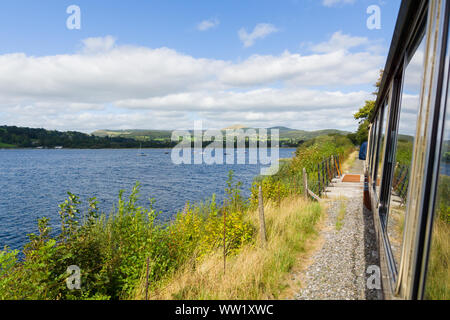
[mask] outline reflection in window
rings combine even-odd
[[[383,119],[381,123],[381,127],[380,134],[381,132],[380,141],[380,145],[378,161],[377,168],[377,175],[376,173],[377,179],[377,189],[376,187],[378,198],[380,198],[380,188],[382,172],[383,168],[382,169],[384,158],[384,151],[386,140],[387,121],[388,119],[388,104],[386,104],[383,110]]]
[[[369,156],[370,154],[369,162],[369,166],[370,174],[372,173],[373,167],[374,148],[375,138],[375,129],[376,125],[375,121],[372,125],[371,129],[370,146],[370,151]]]
[[[425,296],[426,299],[440,300],[450,300],[450,201],[449,197],[450,181],[450,119],[448,111],[447,112],[444,139],[442,149],[442,154],[439,171],[439,177],[436,197],[434,223],[433,224],[431,245],[430,249],[429,260],[426,283]]]
[[[387,230],[394,258],[397,268],[399,267],[406,210],[406,205],[414,143],[418,109],[420,101],[420,90],[422,82],[425,41],[424,37],[409,63],[404,73],[403,84],[403,88],[398,125],[397,142],[395,148],[394,173],[390,198]]]
[[[379,141],[379,125],[380,119],[379,121],[380,116],[380,112],[379,112],[376,117],[376,119],[374,123],[375,128],[374,129],[374,146],[373,150],[372,167],[371,166],[372,172],[372,178],[374,182],[374,187],[376,184],[376,175],[375,171],[376,167],[376,160],[378,147]]]

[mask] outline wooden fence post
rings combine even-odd
[[[321,184],[320,169],[320,164],[317,165],[318,171],[318,195],[321,196]]]
[[[328,158],[329,178],[329,183],[331,182],[332,178],[332,173],[331,162],[331,158],[332,157]]]
[[[306,170],[307,169],[303,168],[303,176],[304,192],[304,196],[307,201],[308,198],[308,188],[307,175]]]
[[[337,172],[336,157],[334,154],[332,159],[333,159],[334,176],[333,178],[334,178],[338,175]]]
[[[265,226],[264,207],[262,190],[262,186],[260,184],[259,189],[259,197],[258,201],[259,207],[260,229],[260,234],[262,246],[264,246],[267,240]]]
[[[332,172],[331,161],[331,157],[329,157],[328,160],[329,176],[329,183],[331,182],[332,178]]]
[[[337,159],[337,155],[335,155],[334,158],[335,176],[336,178],[339,174],[338,172]]]
[[[338,156],[336,155],[335,154],[334,159],[335,173],[335,177],[339,176],[339,174],[337,162]]]
[[[323,191],[325,191],[326,187],[325,172],[324,167],[324,163],[322,160],[321,167],[322,181]]]
[[[149,279],[149,255],[147,258],[146,278],[145,293],[145,300],[148,300],[148,295]]]
[[[342,176],[341,161],[341,157],[339,154],[338,159],[338,164],[340,176]]]
[[[331,181],[335,176],[335,170],[334,161],[334,157],[332,154],[330,158],[331,164]]]

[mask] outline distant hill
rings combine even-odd
[[[172,130],[153,130],[131,129],[129,130],[98,130],[93,132],[92,135],[103,137],[120,137],[134,139],[141,141],[160,140],[166,140],[171,138]],[[280,134],[280,142],[285,143],[294,144],[314,138],[321,135],[336,134],[342,134],[346,135],[350,132],[333,129],[329,129],[312,131],[299,130],[281,126],[274,126],[276,127],[266,128],[270,131],[272,129],[278,129]],[[223,131],[230,129],[230,130],[237,129],[251,129],[244,125],[238,124],[220,129]],[[259,128],[253,128],[257,130]]]
[[[220,129],[223,131],[224,130],[229,130],[242,129],[246,129],[250,127],[240,124],[236,124],[225,128]]]
[[[316,137],[321,135],[336,134],[341,134],[345,135],[351,132],[346,131],[343,131],[335,129],[326,129],[322,130],[309,131],[301,130],[297,130],[281,131],[280,129],[280,137],[287,138],[306,140],[308,140]]]
[[[136,148],[140,147],[147,148],[162,147],[166,148],[176,146],[176,142],[171,141],[172,130],[145,130],[141,129],[129,130],[98,130],[92,133],[91,135],[74,131],[68,131],[64,132],[39,128],[32,128],[12,126],[0,126],[0,148],[64,148]],[[334,134],[347,134],[347,132],[332,129],[313,131],[296,130],[285,127],[273,127],[267,129],[278,129],[280,133],[280,145],[283,146],[295,147],[307,140],[314,138],[321,135]],[[243,126],[239,125],[239,129],[248,129]],[[238,126],[233,126],[228,128],[238,129]],[[208,142],[204,142],[206,146]]]
[[[296,131],[300,131],[298,130],[297,130],[289,128],[282,126],[277,126],[268,128],[269,130],[273,129],[277,129],[281,132],[279,133],[283,132]]]
[[[144,130],[140,129],[126,130],[111,130],[106,129],[102,130],[97,130],[91,133],[92,135],[102,137],[120,137],[133,139],[142,141],[155,140],[162,140],[171,138],[172,130]]]

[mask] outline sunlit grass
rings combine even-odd
[[[318,203],[306,201],[300,196],[293,196],[283,200],[278,208],[278,203],[270,202],[265,207],[266,230],[268,240],[265,246],[261,246],[258,234],[254,236],[254,241],[246,245],[235,255],[227,258],[225,274],[223,268],[223,256],[220,250],[206,257],[197,263],[191,261],[169,278],[161,282],[161,286],[153,287],[149,295],[150,299],[264,299],[277,298],[285,288],[284,279],[296,262],[299,254],[308,252],[308,241],[317,237],[318,231],[318,223],[322,215],[322,209]],[[143,277],[141,283],[138,287],[134,298],[141,299],[145,298],[145,277]],[[249,219],[253,225],[259,226],[258,211],[249,212]]]
[[[346,204],[345,202],[341,202],[337,218],[336,225],[336,230],[340,231],[343,225],[343,221],[345,217],[346,209]]]
[[[450,300],[450,224],[440,219],[436,219],[433,229],[433,240],[431,244],[431,250],[429,258],[429,264],[426,285],[425,298],[432,300]]]
[[[359,153],[356,149],[355,151],[352,152],[348,157],[342,164],[342,173],[349,173],[350,170],[353,166]]]

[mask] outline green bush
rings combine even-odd
[[[241,195],[241,182],[233,183],[233,171],[230,171],[226,189],[226,197],[222,206],[217,206],[214,194],[210,201],[196,205],[187,204],[182,213],[178,213],[174,221],[169,227],[169,233],[171,236],[171,247],[179,248],[182,262],[191,257],[200,259],[205,255],[218,248],[223,246],[223,237],[225,229],[225,236],[226,252],[232,254],[236,253],[243,244],[251,240],[254,232],[254,227],[247,221],[246,216],[248,205]]]
[[[234,254],[243,244],[252,239],[254,228],[246,220],[247,205],[241,196],[240,183],[233,183],[233,173],[230,172],[226,190],[227,197],[222,206],[217,206],[214,195],[210,201],[196,205],[187,204],[183,212],[178,213],[174,221],[167,225],[156,223],[157,214],[153,208],[151,199],[149,209],[136,204],[140,195],[138,182],[126,201],[121,190],[117,205],[108,216],[98,211],[96,198],[89,199],[88,211],[83,214],[79,208],[83,205],[77,196],[69,192],[68,198],[60,207],[61,232],[54,239],[50,235],[49,220],[44,217],[38,221],[39,235],[29,234],[30,241],[25,246],[23,251],[24,259],[19,261],[19,250],[10,251],[6,248],[0,252],[0,299],[118,299],[129,298],[145,272],[149,261],[149,281],[154,284],[174,271],[188,259],[199,259],[222,245],[224,228],[223,216],[226,212],[226,226],[225,239],[227,254]],[[81,270],[81,290],[69,290],[66,285],[67,269],[71,265],[77,265]]]

